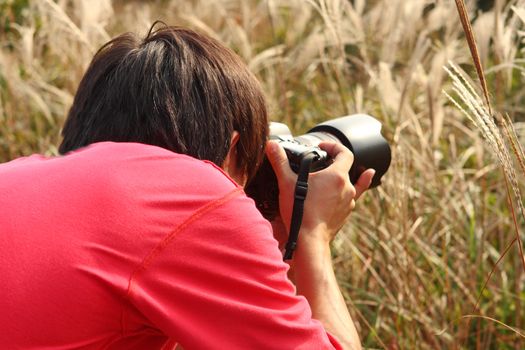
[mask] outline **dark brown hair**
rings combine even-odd
[[[95,55],[79,86],[62,132],[63,138],[59,151],[63,154],[75,149],[100,141],[137,142],[159,146],[175,152],[187,154],[199,159],[209,160],[221,167],[229,150],[233,130],[239,131],[240,137],[237,147],[238,165],[248,177],[252,177],[261,161],[268,130],[267,112],[264,96],[257,80],[237,55],[214,39],[184,28],[164,26],[154,31],[155,23],[146,37],[142,40],[132,33],[122,34],[104,45]]]

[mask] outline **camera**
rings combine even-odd
[[[271,122],[269,139],[278,141],[286,152],[292,170],[297,173],[302,160],[307,156],[312,159],[309,171],[313,172],[323,169],[330,165],[332,161],[326,153],[317,146],[323,141],[333,141],[344,144],[354,155],[354,161],[349,173],[350,181],[355,184],[362,172],[369,168],[373,168],[376,172],[369,188],[380,186],[382,176],[387,172],[391,161],[391,153],[390,146],[381,133],[382,125],[377,119],[365,114],[355,114],[330,120],[317,125],[305,134],[294,138],[286,124]],[[253,179],[247,185],[245,191],[255,202],[258,209],[267,220],[273,220],[279,211],[278,191],[277,178],[266,156]]]

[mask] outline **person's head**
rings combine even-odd
[[[107,43],[96,53],[79,86],[62,132],[63,140],[59,148],[61,154],[99,141],[136,142],[159,146],[175,152],[189,155],[199,159],[209,160],[221,167],[228,167],[230,153],[235,155],[234,165],[245,178],[251,178],[262,160],[264,146],[268,131],[267,110],[263,93],[257,80],[237,55],[214,39],[184,28],[164,26],[154,30],[155,24],[144,40],[131,33],[122,34]]]

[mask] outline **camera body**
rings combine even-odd
[[[315,145],[316,146],[304,144],[293,138],[292,134],[288,130],[289,134],[270,134],[270,139],[278,142],[282,146],[286,153],[291,169],[296,173],[298,172],[301,161],[307,154],[311,154],[314,156],[310,168],[310,172],[314,172],[322,169],[328,166],[331,162],[327,153]],[[287,125],[273,122],[270,125],[270,132],[277,126],[281,131]]]
[[[354,162],[349,172],[350,181],[355,184],[362,172],[369,168],[374,168],[376,172],[372,181],[370,188],[380,185],[382,177],[388,169],[391,161],[391,151],[388,143],[381,134],[381,123],[371,116],[364,114],[357,114],[329,120],[316,126],[305,134],[297,137],[293,137],[288,127],[281,123],[270,123],[270,139],[279,142],[286,152],[292,170],[297,172],[303,158],[307,155],[313,155],[313,160],[310,167],[310,172],[314,172],[325,168],[331,164],[332,160],[327,153],[318,147],[319,143],[323,141],[333,141],[341,143],[352,151],[354,155]],[[279,213],[277,178],[266,156],[261,166],[255,176],[245,188],[247,195],[254,199],[257,207],[266,219],[271,220]]]

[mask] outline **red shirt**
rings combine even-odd
[[[0,165],[0,274],[3,283],[0,292],[0,347],[6,349],[165,349],[178,342],[186,349],[319,349],[339,346],[311,316],[309,305],[303,297],[296,296],[294,288],[286,276],[287,266],[282,259],[270,227],[241,188],[213,164],[148,145],[104,142],[95,144],[62,157],[31,156]]]

